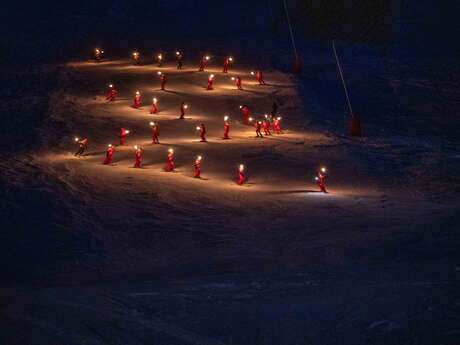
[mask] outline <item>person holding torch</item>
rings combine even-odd
[[[188,107],[188,106],[184,101],[181,103],[180,110],[180,115],[179,119],[185,119],[185,112]]]
[[[326,193],[327,193],[325,185],[326,169],[327,168],[323,167],[317,172],[317,177],[316,175],[315,179],[317,182],[321,192]]]
[[[180,51],[176,51],[177,68],[179,70],[181,70],[183,65],[183,56],[181,52]]]
[[[244,168],[245,168],[243,164],[241,164],[239,165],[238,174],[238,183],[239,185],[243,185],[245,183],[245,179]]]
[[[157,55],[158,67],[162,67],[163,60],[163,56],[161,53]]]
[[[210,74],[208,78],[207,90],[213,90],[213,86],[214,74]]]
[[[137,65],[140,63],[140,56],[139,52],[136,51],[132,53],[132,59],[134,64]]]
[[[150,114],[157,114],[158,110],[157,103],[158,105],[158,100],[155,96],[152,101],[152,108],[151,106]]]
[[[229,121],[229,116],[224,116],[224,134],[223,139],[230,139],[229,135],[230,125],[228,119]]]
[[[259,85],[265,85],[265,80],[264,82],[262,71],[258,70],[255,72],[251,71],[251,75],[255,76],[257,80],[259,83]]]
[[[210,57],[211,56],[206,55],[201,58],[199,70],[201,72],[203,72],[207,66],[208,61],[209,63]]]
[[[256,130],[256,134],[258,138],[263,138],[263,136],[261,132],[262,126],[262,121],[258,120],[256,120],[255,126]]]
[[[96,48],[94,52],[94,58],[96,62],[100,62],[102,59],[102,57],[104,53],[104,51],[98,48]]]
[[[200,142],[207,142],[206,137],[206,129],[204,123],[201,123],[199,127],[198,125],[196,128],[196,130],[200,132]]]
[[[114,101],[118,93],[118,92],[114,86],[113,84],[109,84],[109,88],[108,88],[106,96],[106,100],[110,102]]]
[[[168,149],[167,162],[166,169],[164,169],[168,172],[170,172],[174,171],[175,167],[174,160],[174,150],[171,148]]]
[[[281,134],[281,122],[282,118],[280,117],[276,117],[273,121],[273,128],[276,134]]]
[[[230,64],[233,62],[233,58],[232,57],[228,57],[224,59],[223,69],[223,73],[228,73],[228,69]]]
[[[248,106],[246,105],[240,105],[240,108],[242,113],[243,119],[243,123],[247,125],[251,124],[250,123],[249,121],[250,115],[250,111]]]
[[[138,109],[140,107],[141,103],[141,96],[139,91],[136,91],[134,100],[132,106],[133,108]]]
[[[159,144],[159,136],[160,132],[158,123],[156,122],[150,122],[149,124],[151,128],[152,132],[152,143],[155,144]]]
[[[142,160],[142,151],[140,147],[136,145],[134,146],[135,152],[135,161],[134,168],[141,168]]]
[[[78,149],[74,156],[79,157],[77,156],[82,156],[87,149],[88,147],[88,139],[86,138],[81,139],[81,140],[77,137],[76,136],[75,141],[78,145]]]
[[[197,156],[197,157],[194,164],[194,178],[201,178],[201,164],[202,156]]]
[[[125,145],[126,141],[126,138],[129,133],[130,133],[130,131],[124,128],[121,128],[120,131],[120,145]]]
[[[267,136],[271,135],[270,128],[270,123],[268,118],[268,114],[265,114],[265,116],[263,120],[263,124],[264,134]]]
[[[110,165],[112,164],[112,160],[114,151],[112,144],[109,144],[106,151],[106,157],[104,161],[103,162],[104,165]]]
[[[166,75],[161,72],[157,72],[157,73],[160,77],[160,89],[164,91],[165,90],[165,86],[167,81]]]

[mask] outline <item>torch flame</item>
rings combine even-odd
[[[130,130],[126,130],[125,133],[128,134],[130,133]]]
[[[208,60],[210,59],[210,56],[205,56],[205,59]]]
[[[136,145],[134,145],[134,149],[137,150],[138,150],[138,146]]]
[[[79,140],[78,136],[77,138],[76,136],[74,140],[76,141],[74,142],[76,142],[80,141]]]
[[[231,80],[234,81],[235,79],[235,77],[231,77]]]
[[[324,167],[322,167],[321,170],[321,172],[325,173],[326,172],[326,168]]]
[[[169,153],[173,153],[175,151],[171,148],[169,148],[168,151]]]
[[[112,88],[113,88],[113,84],[109,84],[109,87]]]
[[[211,74],[210,77],[210,79],[213,79],[214,78],[214,74]]]
[[[281,120],[283,118],[281,117],[277,117],[277,120]]]
[[[239,108],[242,109],[243,107],[243,105],[240,105]]]
[[[227,121],[229,118],[229,116],[224,116],[224,121]]]
[[[253,71],[250,72],[251,75],[255,75],[255,72]]]
[[[200,130],[202,128],[198,126],[197,125],[196,130]]]
[[[253,118],[251,117],[250,116],[248,120],[251,122],[253,121]]]
[[[157,98],[154,97],[153,100],[154,103],[157,103]]]
[[[154,126],[156,124],[153,122],[149,122],[150,127],[151,126]]]
[[[233,58],[231,57],[229,57],[229,61],[232,62],[233,60]]]
[[[158,60],[159,58],[161,60],[162,58],[162,54],[159,54],[158,56]]]
[[[199,155],[198,157],[197,155],[197,160],[201,160],[202,158],[203,157]]]
[[[112,147],[112,144],[108,144],[108,147]]]
[[[158,71],[157,74],[160,75],[163,73],[160,71]]]
[[[136,91],[136,95],[140,95],[140,92],[138,91]]]
[[[187,109],[188,107],[188,105],[186,103],[184,106],[184,109]]]
[[[244,165],[242,164],[239,165],[239,170],[240,172],[244,171]]]
[[[178,51],[176,51],[176,55],[180,55],[180,52]]]

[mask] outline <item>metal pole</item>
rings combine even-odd
[[[286,2],[286,0],[283,0],[284,6],[285,11],[288,24],[290,32],[290,35],[293,47],[296,60],[298,59],[298,56],[296,47],[294,39],[293,32],[291,24],[290,19]]]
[[[340,76],[341,78],[345,93],[349,109],[351,115],[353,119],[354,117],[354,115],[351,104],[347,88],[343,74],[342,70],[336,50],[335,45],[335,43],[333,39],[332,44],[334,53]]]

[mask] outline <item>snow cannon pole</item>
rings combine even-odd
[[[293,31],[291,23],[287,5],[286,0],[283,0],[284,8],[286,16],[290,34],[292,44],[294,52],[293,72],[296,74],[301,74],[302,72],[302,62],[300,57],[298,54],[294,38]]]
[[[335,46],[335,42],[333,41],[332,40],[332,45],[337,65],[339,73],[341,79],[345,94],[349,110],[351,116],[351,120],[349,130],[349,134],[352,136],[361,136],[361,124],[359,119],[355,116],[353,112],[349,95],[345,80],[344,78],[342,69],[338,56]]]

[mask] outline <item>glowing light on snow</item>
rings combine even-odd
[[[256,72],[252,71],[249,73],[254,76],[256,74],[254,73]]]
[[[80,141],[79,140],[78,136],[77,138],[76,136],[74,140],[76,141],[74,142],[76,142]]]
[[[231,80],[234,81],[235,79],[235,77],[231,77]]]
[[[134,149],[137,150],[138,150],[138,146],[136,145],[134,145]]]
[[[253,118],[251,117],[250,116],[248,120],[251,122],[253,121]]]
[[[162,54],[160,54],[157,56],[160,61],[162,58]]]
[[[184,109],[187,109],[188,107],[188,105],[186,103],[184,106]]]
[[[133,52],[132,55],[134,59],[138,59],[139,55],[139,52]]]
[[[205,58],[207,61],[210,60],[210,56],[205,56]]]
[[[176,51],[176,55],[180,55],[180,52],[178,51]]]
[[[162,72],[160,71],[157,72],[158,75],[162,75]]]
[[[130,130],[126,130],[125,133],[128,134],[130,133]]]
[[[212,79],[214,78],[214,74],[210,74],[209,78]]]
[[[149,122],[150,127],[151,126],[154,126],[156,124],[153,122]]]
[[[243,107],[243,105],[240,105],[239,108],[242,109]]]
[[[229,61],[232,62],[233,60],[233,58],[231,57],[229,57]]]
[[[228,121],[229,117],[230,116],[224,116],[224,121]]]
[[[200,130],[202,128],[198,126],[197,125],[196,130]]]
[[[112,88],[113,88],[113,84],[109,84],[109,87]]]

